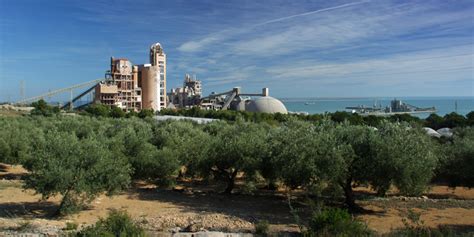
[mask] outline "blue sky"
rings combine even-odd
[[[203,81],[205,93],[227,90],[240,85],[246,92],[254,92],[269,86],[271,95],[278,97],[352,97],[381,96],[474,96],[474,1],[441,0],[437,1],[383,1],[377,0],[337,1],[238,0],[234,1],[182,0],[159,1],[155,0],[132,1],[118,0],[47,1],[31,0],[0,0],[0,101],[19,99],[20,81],[24,81],[26,96],[32,96],[48,91],[103,77],[111,56],[128,58],[135,64],[147,63],[149,45],[159,41],[167,54],[168,88],[180,86],[185,73],[195,74]]]

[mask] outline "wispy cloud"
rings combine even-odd
[[[212,66],[219,69],[213,73],[211,69],[207,76],[211,85],[218,85],[267,83],[268,86],[285,87],[291,92],[291,85],[335,85],[335,83],[354,83],[358,85],[394,85],[407,82],[416,78],[420,81],[436,83],[443,81],[456,80],[460,77],[469,77],[474,79],[473,68],[474,41],[473,4],[462,8],[446,3],[427,4],[423,2],[410,2],[402,3],[361,1],[345,3],[305,12],[249,24],[244,27],[227,29],[215,32],[196,40],[187,41],[178,48],[183,54],[199,55],[206,51],[206,56],[217,63]],[[249,70],[243,69],[251,65],[258,65],[256,69]],[[186,64],[191,67],[194,62],[191,58]],[[216,83],[220,77],[222,82]]]
[[[243,0],[220,1],[200,0],[191,1],[179,0],[164,1],[146,0],[116,0],[112,3],[106,0],[62,2],[57,0],[47,4],[32,1],[27,9],[21,0],[5,5],[4,13],[0,17],[0,27],[4,28],[0,38],[0,80],[7,79],[16,83],[3,83],[1,87],[17,91],[17,81],[26,80],[28,87],[38,92],[62,85],[71,85],[103,75],[110,56],[126,57],[138,64],[148,62],[147,51],[150,43],[161,42],[168,57],[168,87],[181,86],[184,73],[196,73],[203,82],[205,91],[223,91],[235,86],[241,86],[247,91],[253,91],[264,85],[280,96],[311,96],[315,94],[331,96],[384,93],[409,95],[415,91],[412,87],[433,88],[446,94],[473,94],[474,69],[474,2],[467,0],[450,1],[436,0],[389,0],[385,1],[363,0],[318,0],[296,1],[279,0],[265,1]],[[26,63],[30,70],[23,70]],[[80,73],[69,74],[79,69]],[[38,78],[38,74],[49,77]],[[68,80],[63,79],[67,73]]]
[[[252,28],[255,27],[266,25],[272,23],[280,22],[294,18],[311,15],[314,14],[324,12],[345,8],[362,4],[369,2],[370,1],[362,1],[360,2],[356,2],[339,5],[337,6],[320,9],[299,14],[292,15],[267,21],[257,24],[253,25]]]

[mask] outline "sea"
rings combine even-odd
[[[422,108],[435,107],[438,115],[443,116],[452,112],[464,115],[474,110],[474,96],[470,97],[387,97],[343,98],[320,98],[316,97],[304,98],[280,98],[286,107],[288,111],[295,112],[305,112],[311,114],[322,114],[326,112],[346,111],[351,112],[344,107],[364,106],[371,107],[374,105],[385,107],[389,105],[391,100],[396,99],[400,100],[405,103]],[[431,113],[418,113],[413,115],[422,118],[428,117]]]

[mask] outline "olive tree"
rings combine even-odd
[[[35,126],[34,121],[37,120],[42,120],[46,118],[42,117],[32,118],[27,118],[4,118],[0,120],[0,161],[10,164],[21,164],[32,158],[32,153],[44,144],[45,141],[43,131],[40,127]]]
[[[386,123],[378,130],[378,135],[374,142],[375,155],[366,168],[370,170],[372,178],[370,182],[377,191],[382,195],[386,193],[392,184],[398,188],[401,194],[410,195],[419,195],[424,192],[433,175],[438,162],[438,156],[433,148],[434,147],[433,140],[420,129],[411,128],[405,123],[400,124]]]
[[[158,125],[154,132],[153,143],[160,147],[172,150],[181,165],[186,169],[184,173],[182,168],[180,171],[180,176],[185,175],[193,176],[198,170],[199,163],[208,158],[209,150],[211,146],[212,140],[211,136],[207,133],[203,131],[203,125],[198,125],[190,121],[173,121],[171,122],[165,122]]]
[[[58,209],[58,214],[65,214],[79,210],[85,204],[89,202],[98,195],[104,192],[109,195],[116,193],[129,185],[131,169],[124,156],[120,153],[108,148],[99,138],[92,137],[79,140],[75,134],[71,134],[58,132],[51,132],[46,135],[47,142],[43,148],[38,150],[34,154],[36,159],[30,159],[24,166],[30,171],[25,181],[25,188],[29,188],[33,189],[45,199],[58,194],[62,195],[62,200]]]
[[[474,187],[474,128],[459,128],[455,130],[452,144],[446,144],[443,146],[446,150],[447,154],[445,159],[441,162],[441,176],[446,179],[450,187],[462,186],[470,188]]]
[[[114,146],[114,150],[121,151],[126,157],[133,169],[133,178],[138,179],[143,179],[155,182],[160,184],[164,184],[168,185],[179,166],[176,153],[170,149],[157,146],[153,144],[153,125],[150,123],[138,118],[132,118],[124,120],[117,120],[109,121],[112,125],[106,132],[105,134]]]
[[[344,192],[346,205],[351,209],[359,209],[355,202],[353,191],[353,185],[359,183],[364,183],[372,180],[376,181],[379,177],[374,176],[371,171],[372,167],[372,162],[375,155],[373,144],[375,138],[376,132],[373,128],[366,126],[355,126],[347,123],[343,123],[335,128],[335,131],[338,145],[336,147],[341,153],[342,162],[340,162],[340,166],[336,168],[340,171],[334,173],[337,174],[332,177],[337,184],[341,187]]]
[[[341,160],[341,152],[337,149],[336,138],[333,130],[322,130],[308,122],[294,121],[290,121],[277,128],[272,135],[271,142],[271,162],[273,169],[275,169],[276,174],[289,188],[306,187],[314,185],[318,185],[327,180],[338,171]]]
[[[217,122],[208,126],[206,130],[210,135],[215,137],[211,141],[207,159],[201,160],[197,166],[201,175],[214,178],[226,182],[227,186],[224,192],[230,194],[234,188],[237,175],[242,171],[247,178],[253,176],[257,170],[259,162],[259,157],[263,156],[262,153],[266,151],[265,137],[265,130],[257,124],[251,123],[243,123],[241,122],[231,125],[224,122]]]

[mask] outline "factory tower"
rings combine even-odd
[[[128,60],[124,58],[116,59],[112,57],[110,68],[106,73],[106,81],[98,84],[95,91],[95,103],[99,103],[111,106],[116,106],[126,111],[139,111],[142,109],[152,109],[155,111],[159,111],[167,106],[166,89],[166,56],[160,43],[156,43],[151,45],[149,54],[150,64],[134,65]]]

